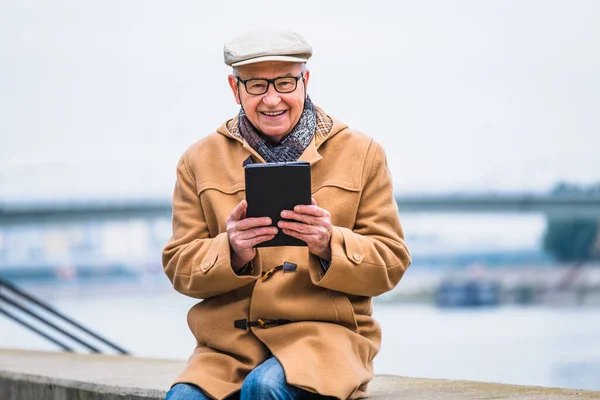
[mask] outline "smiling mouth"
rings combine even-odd
[[[262,114],[266,116],[273,117],[279,116],[285,113],[287,111],[285,110],[281,111],[273,112],[259,112]]]

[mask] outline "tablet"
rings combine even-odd
[[[278,221],[282,219],[279,214],[284,210],[293,210],[295,205],[311,205],[311,175],[309,162],[301,161],[294,162],[272,163],[259,163],[245,165],[245,179],[246,199],[248,204],[246,217],[270,217],[272,221],[272,226],[277,226]],[[306,246],[305,241],[286,235],[280,230],[272,240],[261,243],[254,247],[287,246]]]

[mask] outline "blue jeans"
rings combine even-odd
[[[230,396],[230,399],[251,400],[263,399],[268,400],[294,400],[317,399],[326,399],[327,397],[314,394],[294,386],[287,384],[284,371],[280,363],[275,357],[271,356],[267,360],[250,372],[243,382],[241,392]],[[174,385],[167,394],[165,400],[210,400],[210,397],[206,395],[196,386],[183,383]]]

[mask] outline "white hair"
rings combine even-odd
[[[240,77],[238,67],[233,67],[232,71],[232,75],[239,78]],[[305,73],[307,69],[306,64],[304,61],[303,63],[301,63],[302,68],[301,71],[303,74]]]

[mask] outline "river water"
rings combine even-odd
[[[376,301],[374,315],[383,327],[383,346],[375,361],[375,373],[419,377],[501,382],[506,383],[600,390],[600,309],[596,307],[535,306],[529,307],[506,306],[484,309],[441,309],[425,304],[393,304]],[[130,351],[136,356],[173,359],[186,359],[193,349],[194,340],[186,325],[186,311],[196,301],[176,293],[161,279],[157,277],[141,285],[124,285],[109,281],[94,285],[31,286],[26,288],[68,315]],[[48,350],[57,350],[56,346],[0,316],[0,347]]]

